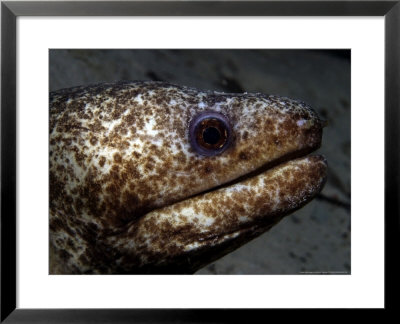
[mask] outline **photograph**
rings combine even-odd
[[[150,274],[246,275],[351,275],[351,49],[69,49],[49,49],[49,275],[87,274],[136,275]]]
[[[396,305],[391,298],[396,282],[392,262],[398,238],[398,165],[400,1],[240,1],[32,1],[3,1],[1,7],[1,132],[2,136],[1,209],[1,322],[129,323],[134,322],[241,322],[274,311],[329,309],[391,309]]]

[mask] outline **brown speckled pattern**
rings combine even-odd
[[[241,245],[268,229],[284,216],[308,202],[322,187],[326,172],[326,161],[320,156],[292,159],[317,149],[321,144],[322,126],[317,114],[304,103],[285,98],[255,94],[227,94],[201,91],[157,82],[121,82],[62,90],[50,93],[50,273],[190,273]],[[225,115],[232,126],[233,142],[227,150],[217,156],[205,157],[195,152],[189,144],[188,126],[191,120],[202,111],[216,111]],[[250,174],[255,176],[238,182],[234,179]]]

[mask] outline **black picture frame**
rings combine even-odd
[[[395,302],[394,294],[398,281],[393,260],[398,254],[399,218],[399,139],[400,75],[400,1],[295,1],[135,1],[90,1],[74,2],[54,1],[1,1],[1,8],[1,318],[1,322],[10,323],[63,323],[77,323],[100,322],[104,323],[149,322],[234,322],[240,310],[219,309],[211,311],[187,309],[95,309],[16,309],[16,140],[16,17],[21,16],[384,16],[385,22],[385,310],[393,309]],[[263,316],[263,310],[241,310],[249,317]]]

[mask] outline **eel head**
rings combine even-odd
[[[285,216],[305,205],[322,189],[326,176],[327,164],[323,156],[308,154],[321,146],[323,124],[316,113],[305,103],[282,97],[259,94],[229,94],[191,89],[158,82],[121,82],[61,90],[50,94],[50,273],[191,273],[235,249],[269,229]]]

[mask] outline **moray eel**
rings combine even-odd
[[[307,155],[321,146],[323,124],[316,113],[305,103],[277,96],[258,94],[230,94],[192,89],[159,82],[119,82],[66,89],[50,93],[49,154],[49,270],[51,274],[104,274],[191,273],[237,248],[269,229],[285,216],[306,204],[322,189],[326,177],[327,163],[322,155]]]

